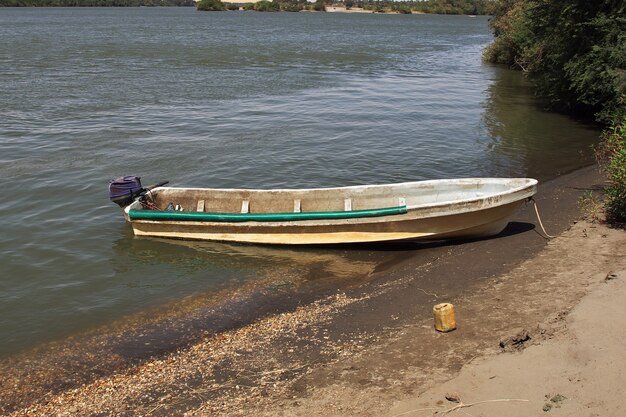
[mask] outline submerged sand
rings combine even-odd
[[[624,376],[620,341],[624,339],[624,297],[626,290],[626,232],[574,219],[578,216],[577,199],[582,192],[600,187],[602,181],[595,168],[587,168],[540,187],[538,198],[547,230],[560,236],[548,242],[532,229],[532,208],[526,207],[504,235],[495,239],[421,249],[399,264],[389,265],[356,290],[328,295],[312,302],[225,332],[209,335],[173,352],[167,352],[63,387],[62,370],[55,367],[53,359],[22,358],[12,366],[5,364],[0,390],[0,412],[15,415],[383,415],[427,416],[446,413],[494,416],[540,415],[546,407],[552,415],[619,415],[626,402],[617,391]],[[444,300],[456,304],[458,329],[445,335],[432,329],[431,306]]]

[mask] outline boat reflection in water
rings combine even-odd
[[[134,280],[123,283],[138,301],[146,299],[146,306],[138,312],[128,315],[109,327],[118,334],[116,351],[132,356],[143,356],[172,349],[191,342],[204,335],[244,325],[266,315],[288,311],[326,295],[361,285],[368,280],[381,264],[406,255],[406,250],[380,252],[364,249],[343,249],[287,248],[229,244],[214,242],[133,237],[129,229],[125,228],[124,235],[113,246],[114,257],[111,262],[117,275],[126,276],[126,271],[132,268]],[[165,269],[168,273],[152,274],[154,270],[161,271]],[[154,303],[160,297],[161,303]]]

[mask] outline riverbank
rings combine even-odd
[[[602,285],[609,272],[625,268],[625,232],[574,220],[578,217],[577,198],[586,190],[598,188],[603,182],[595,167],[589,167],[542,185],[537,198],[548,233],[561,235],[549,243],[532,229],[532,206],[526,207],[501,237],[481,241],[439,246],[416,246],[410,257],[376,269],[367,281],[355,289],[334,294],[227,332],[208,336],[192,345],[120,368],[114,372],[63,387],[63,380],[52,390],[36,389],[63,373],[50,362],[46,373],[33,361],[26,360],[18,366],[3,369],[4,380],[0,387],[2,414],[27,415],[57,414],[152,415],[192,414],[197,415],[381,415],[403,413],[416,408],[439,407],[438,386],[455,375],[467,364],[485,356],[500,359],[499,341],[525,327],[532,337],[523,346],[563,335],[568,313],[587,294]],[[432,331],[431,305],[446,300],[457,305],[459,329],[447,335]],[[464,402],[494,398],[467,384],[458,386]],[[543,398],[528,398],[536,411],[545,406]],[[565,389],[555,385],[555,391],[569,398]],[[538,385],[530,371],[528,385]]]
[[[503,417],[523,417],[548,412],[553,416],[620,416],[626,407],[621,388],[626,368],[623,359],[623,341],[626,336],[626,325],[623,302],[626,296],[626,270],[622,269],[577,280],[577,284],[588,285],[589,291],[571,311],[563,310],[535,327],[517,332],[513,344],[505,345],[509,353],[492,355],[474,360],[464,367],[457,377],[435,386],[413,399],[400,401],[390,410],[390,415],[429,416],[434,412],[471,407],[472,415],[495,415]]]

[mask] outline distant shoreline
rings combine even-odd
[[[4,8],[25,9],[51,9],[70,8],[74,9],[103,8],[195,8],[195,5],[119,5],[76,5],[72,6],[66,5],[39,5],[17,6],[0,4],[0,9]],[[347,8],[329,6],[325,11],[307,10],[301,10],[297,12],[330,13],[357,14],[382,14],[380,15],[404,14],[397,11],[379,11],[357,8],[345,9]],[[464,14],[452,14],[430,13],[415,11],[409,14],[420,15],[460,16],[476,17],[477,15]],[[295,13],[293,12],[280,10],[272,13]],[[223,10],[226,11],[243,11],[256,12],[256,10],[241,10]],[[479,16],[490,16],[488,15],[478,15]]]
[[[45,9],[68,8],[82,9],[93,8],[195,8],[195,5],[93,5],[76,5],[72,6],[68,5],[36,5],[18,6],[0,4],[0,9],[4,8],[27,9]],[[325,11],[318,11],[321,13],[334,13],[357,14],[403,14],[397,11],[385,11],[381,12],[367,9],[357,8],[345,9],[347,8],[329,6]],[[479,16],[490,16],[488,15],[452,14],[430,13],[414,11],[409,14],[420,15],[462,16],[474,17]],[[302,10],[298,12],[318,12],[314,10]],[[223,10],[226,11],[256,11],[254,10]],[[283,12],[292,13],[294,12],[281,10],[274,13]]]
[[[8,5],[0,3],[0,9],[6,8],[21,9],[53,9],[70,8],[74,9],[117,8],[195,8],[195,4],[182,4],[178,5],[174,4],[168,5],[167,4],[163,5],[117,5]]]
[[[102,0],[99,5],[97,0],[87,0],[85,4],[64,4],[65,0],[50,0],[46,1],[28,0],[0,0],[0,8],[115,8],[143,8],[172,7],[197,8],[197,2],[193,0],[106,0]],[[335,6],[326,6],[324,10],[303,9],[301,10],[262,10],[248,9],[241,6],[245,4],[255,4],[255,2],[250,0],[242,2],[222,2],[225,4],[235,5],[240,7],[220,10],[197,10],[200,11],[250,11],[273,12],[310,12],[356,14],[404,14],[464,16],[476,17],[476,14],[462,13],[440,13],[417,10],[412,10],[402,11],[394,9],[384,8],[377,9],[358,7],[353,7],[347,8],[343,4]],[[478,15],[488,15],[479,13]]]

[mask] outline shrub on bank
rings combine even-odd
[[[226,8],[224,4],[219,0],[202,0],[197,3],[197,10],[202,11],[221,11],[226,10]]]
[[[566,2],[535,0],[499,0],[490,24],[496,39],[485,51],[485,59],[490,62],[507,64],[527,72],[535,83],[540,94],[549,99],[554,109],[589,118],[595,117],[600,123],[609,124],[624,108],[624,104],[619,101],[626,88],[626,7],[626,3],[606,0]]]
[[[606,195],[605,209],[608,222],[626,223],[626,115],[621,121],[617,123],[611,128],[604,131],[601,138],[602,140],[596,152],[599,162],[606,172],[608,177],[609,184],[605,191]]]

